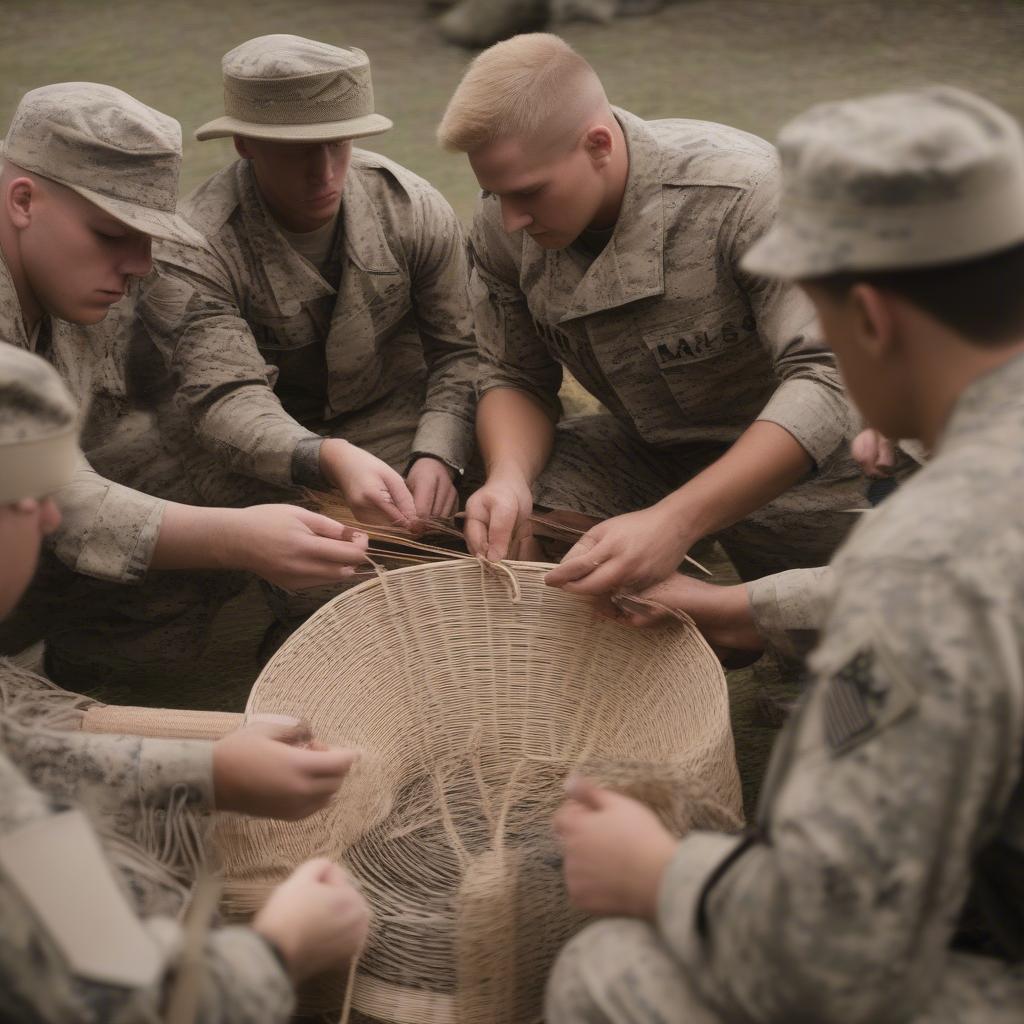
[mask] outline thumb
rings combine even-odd
[[[591,810],[599,810],[603,808],[606,802],[607,793],[593,780],[579,775],[570,775],[565,784],[565,790],[568,797]]]
[[[286,715],[266,713],[260,713],[248,717],[242,727],[246,733],[261,735],[273,740],[295,746],[309,743],[313,737],[311,726],[304,720]]]
[[[334,862],[324,857],[318,857],[305,862],[296,867],[287,881],[310,883],[322,882],[331,879],[333,875]]]
[[[304,751],[301,763],[313,775],[324,777],[332,777],[346,774],[360,758],[360,751],[352,748],[344,748],[329,747],[321,749],[316,749]]]

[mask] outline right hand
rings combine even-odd
[[[218,809],[279,820],[299,820],[327,806],[358,757],[358,751],[352,749],[328,748],[313,742],[308,726],[294,719],[271,720],[269,715],[264,721],[257,719],[218,740],[213,746],[214,803]]]
[[[414,531],[419,523],[414,499],[403,477],[377,457],[341,439],[328,439],[320,446],[320,471],[330,484],[342,493],[356,518],[362,523],[384,525]]]
[[[867,477],[887,477],[892,475],[895,466],[896,454],[895,443],[873,428],[867,428],[859,433],[851,443],[851,454]]]
[[[362,948],[368,934],[370,915],[368,904],[339,865],[325,858],[317,858],[301,865],[272,892],[267,902],[255,917],[252,926],[255,931],[273,943],[282,954],[293,982],[298,984],[313,976],[330,970],[340,972]]]
[[[525,528],[534,508],[531,489],[525,478],[518,476],[490,478],[466,503],[464,528],[467,545],[471,554],[484,556],[491,561],[498,561],[509,556],[514,543],[524,539],[528,532]]]
[[[237,553],[227,559],[227,568],[245,568],[288,591],[337,582],[351,577],[359,565],[366,565],[367,534],[346,527],[327,517],[293,505],[279,504],[253,506],[235,511],[224,544]]]

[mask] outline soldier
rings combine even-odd
[[[374,111],[370,66],[365,53],[288,35],[270,35],[246,41],[223,57],[226,114],[197,130],[197,139],[232,138],[239,158],[187,197],[181,211],[206,241],[206,247],[164,244],[157,253],[161,279],[142,313],[180,375],[180,392],[208,461],[192,460],[197,485],[207,501],[246,504],[305,485],[340,490],[359,517],[410,528],[428,516],[450,517],[458,506],[456,482],[470,460],[473,444],[475,350],[467,296],[464,239],[454,212],[434,188],[390,160],[353,147],[353,140],[387,131],[392,122]]]
[[[179,998],[186,980],[196,983],[195,1013],[179,1019],[240,1024],[288,1020],[294,1006],[293,985],[324,969],[342,970],[364,940],[368,921],[367,905],[338,866],[322,859],[304,864],[275,891],[249,927],[216,928],[196,940],[178,920],[187,902],[185,856],[176,848],[214,808],[289,820],[304,817],[328,803],[353,762],[353,751],[303,748],[271,738],[275,731],[248,727],[216,743],[103,736],[54,728],[85,702],[0,659],[0,998],[5,1019],[24,1021],[91,1020],[113,1023],[160,1019]],[[35,355],[4,344],[0,348],[0,619],[10,611],[31,578],[43,537],[59,527],[60,514],[51,496],[65,487],[77,471],[76,405],[54,369]],[[275,733],[293,740],[310,740],[294,728]]]
[[[35,89],[23,96],[4,141],[0,188],[0,340],[38,353],[56,365],[84,402],[113,379],[124,393],[122,340],[72,325],[98,325],[136,280],[151,273],[150,237],[201,241],[175,213],[181,135],[178,123],[115,89],[89,83],[67,83]],[[174,649],[184,641],[180,620],[201,633],[210,614],[204,597],[219,585],[209,575],[151,574],[156,569],[246,569],[292,589],[348,577],[364,555],[366,537],[354,537],[331,520],[285,504],[251,509],[198,508],[177,461],[163,474],[176,480],[175,501],[165,501],[103,478],[84,463],[58,497],[65,518],[52,543],[66,571],[48,563],[49,586],[35,592],[56,629],[69,630],[85,614],[84,634],[96,636],[96,616],[104,616],[104,629],[147,636],[158,624],[169,631],[159,646]],[[151,429],[135,440],[139,464],[162,460],[161,441]],[[123,452],[106,452],[105,467],[117,468]],[[112,633],[106,632],[100,643],[109,649]],[[123,583],[145,583],[140,588],[123,588]],[[97,446],[110,438],[94,435]]]
[[[754,824],[740,837],[696,831],[677,841],[636,803],[577,779],[558,818],[570,896],[590,912],[634,918],[595,924],[566,947],[550,981],[546,1019],[552,1022],[879,1021],[1019,1022],[1024,999],[1024,792],[1024,314],[1024,140],[1014,119],[983,99],[948,86],[816,106],[781,131],[784,191],[779,220],[744,259],[750,270],[800,282],[815,305],[857,407],[882,436],[915,438],[934,454],[929,464],[863,521],[836,557],[821,643],[810,660],[813,684],[775,750]]]
[[[455,92],[438,132],[444,146],[466,152],[483,191],[472,230],[472,291],[480,356],[478,433],[488,481],[467,503],[467,536],[472,550],[503,558],[534,505],[583,513],[588,522],[616,517],[591,529],[547,580],[573,592],[594,594],[651,585],[674,571],[696,539],[716,534],[744,579],[787,568],[823,564],[852,523],[845,510],[865,504],[865,482],[845,449],[854,426],[832,357],[815,335],[812,307],[795,289],[744,270],[740,258],[775,216],[777,184],[776,154],[768,143],[727,126],[684,120],[648,122],[610,106],[591,66],[555,35],[518,36],[479,55]],[[565,366],[609,412],[559,423],[558,390]]]

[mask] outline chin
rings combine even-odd
[[[81,326],[91,326],[102,322],[108,315],[112,306],[103,306],[99,307],[89,306],[66,312],[56,311],[55,316],[70,323]]]

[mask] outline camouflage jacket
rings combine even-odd
[[[768,645],[787,657],[797,659],[805,657],[817,643],[833,597],[834,575],[831,565],[822,567],[794,569],[753,580],[745,584],[756,628]]]
[[[180,378],[180,390],[201,443],[224,460],[228,468],[280,485],[299,482],[292,470],[315,465],[321,436],[308,427],[364,410],[402,388],[421,388],[426,373],[426,395],[412,452],[432,455],[461,470],[469,463],[473,445],[476,357],[466,286],[465,246],[461,229],[451,208],[429,184],[392,162],[368,152],[355,149],[343,195],[342,216],[333,259],[341,275],[337,289],[288,244],[264,206],[248,161],[240,160],[209,179],[184,202],[182,211],[209,242],[212,252],[163,244],[156,249],[161,273],[149,293],[143,315]],[[323,399],[315,414],[293,416],[286,410],[278,381],[286,379]]]
[[[186,813],[199,814],[212,808],[211,744],[203,742],[146,739],[57,731],[40,725],[38,696],[76,698],[0,659],[0,920],[0,1001],[6,1018],[27,1022],[90,1022],[114,1024],[161,1019],[183,948],[182,913],[185,892],[170,868],[147,853],[139,839],[149,831],[154,848],[169,846]],[[42,911],[38,890],[27,884],[9,854],[32,831],[46,847],[48,829],[75,808],[85,811],[88,827],[101,843],[99,874],[113,874],[115,902],[124,899],[131,937],[150,952],[153,968],[144,984],[116,983],[78,965],[67,940]],[[202,955],[206,966],[201,985],[197,1023],[249,1024],[287,1021],[294,1002],[290,982],[267,944],[251,929],[233,926],[208,933]],[[52,870],[66,872],[73,881],[68,899],[82,903],[64,910],[94,917],[95,941],[117,926],[116,908],[94,906],[88,890],[102,886],[103,877],[93,877],[96,865],[74,848],[46,852]]]
[[[730,444],[756,419],[774,421],[791,433],[819,466],[853,430],[854,418],[843,392],[832,355],[818,338],[812,306],[795,288],[749,276],[738,267],[741,255],[771,222],[777,201],[778,169],[773,147],[752,135],[717,124],[679,120],[646,122],[623,111],[616,111],[629,147],[630,169],[621,211],[611,240],[593,262],[572,247],[545,252],[525,232],[505,233],[497,197],[480,200],[471,235],[472,293],[481,366],[477,392],[501,386],[532,392],[556,418],[562,366],[651,446],[696,442]]]
[[[73,480],[56,496],[64,521],[51,541],[59,558],[72,569],[83,574],[117,582],[139,581],[148,569],[159,534],[165,502],[99,476],[84,458]],[[17,294],[5,261],[0,256],[0,340],[37,352],[54,364],[82,406],[86,422],[83,426],[83,447],[87,447],[89,437],[99,437],[112,416],[127,406],[122,347],[117,344],[117,331],[79,328],[45,315],[35,338],[27,337]]]
[[[753,829],[741,838],[696,832],[685,838],[661,885],[658,925],[665,940],[704,994],[729,1020],[909,1020],[937,984],[962,912],[987,904],[992,931],[1011,958],[1024,956],[1024,786],[1020,775],[1024,740],[1024,356],[974,382],[959,399],[932,461],[860,524],[833,562],[835,591],[820,644],[810,659],[814,683],[774,750]]]

